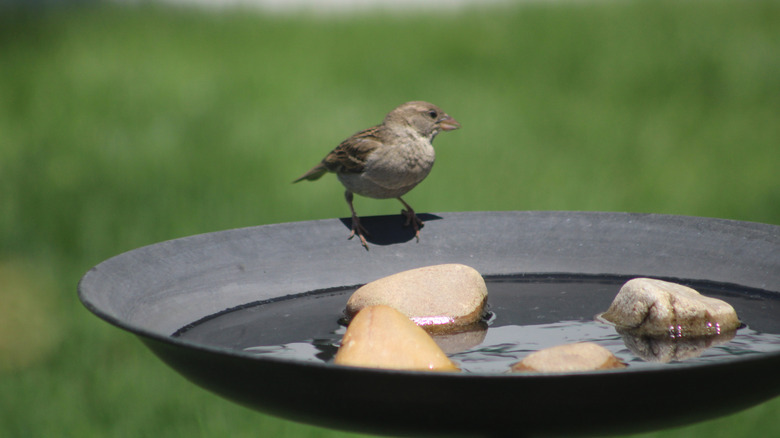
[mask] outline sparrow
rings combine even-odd
[[[342,142],[315,166],[292,183],[304,180],[315,181],[328,172],[335,173],[345,188],[345,197],[352,215],[350,239],[357,235],[364,247],[368,249],[365,235],[369,234],[360,222],[353,205],[353,194],[378,199],[397,198],[405,207],[401,212],[406,220],[404,226],[412,225],[418,243],[420,227],[424,225],[412,208],[402,197],[427,177],[435,161],[435,153],[432,142],[439,132],[458,129],[460,124],[434,104],[422,101],[413,101],[402,104],[387,114],[382,123],[356,133]]]

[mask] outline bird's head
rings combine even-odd
[[[432,140],[441,131],[448,131],[460,128],[460,124],[454,119],[435,105],[424,101],[411,101],[403,104],[396,108],[387,115],[385,119],[385,124],[401,124],[412,128],[422,136]]]

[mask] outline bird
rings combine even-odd
[[[418,243],[423,221],[418,218],[414,210],[402,197],[427,177],[435,162],[435,152],[431,142],[442,131],[450,131],[462,127],[457,121],[434,104],[423,101],[411,101],[398,106],[387,114],[381,124],[359,131],[340,143],[316,165],[293,182],[317,180],[327,173],[335,173],[346,190],[344,195],[351,212],[351,232],[348,239],[358,236],[363,247],[368,251],[368,245],[365,236],[370,234],[361,224],[353,204],[354,194],[377,199],[387,199],[394,198],[400,201],[404,207],[401,212],[406,219],[404,226],[412,226]]]

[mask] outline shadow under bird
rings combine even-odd
[[[432,169],[435,159],[435,153],[432,142],[439,132],[458,129],[460,124],[434,104],[422,101],[413,101],[402,104],[388,113],[381,124],[358,132],[345,140],[334,149],[318,164],[293,182],[316,180],[328,172],[334,172],[346,189],[344,194],[352,215],[350,239],[357,234],[364,248],[369,249],[364,235],[369,234],[361,224],[353,206],[353,194],[378,199],[397,198],[405,208],[402,213],[406,219],[405,226],[412,225],[418,242],[420,228],[423,224],[410,205],[401,198],[423,180]]]

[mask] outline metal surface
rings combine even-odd
[[[298,421],[377,434],[490,435],[507,430],[529,435],[584,434],[640,431],[688,423],[727,414],[762,402],[780,394],[780,353],[769,353],[709,364],[679,365],[671,368],[553,375],[494,375],[384,371],[273,359],[169,337],[178,329],[204,317],[243,304],[320,289],[361,284],[399,271],[427,265],[456,262],[472,266],[486,276],[528,273],[649,276],[733,284],[780,294],[780,226],[704,218],[620,213],[542,212],[463,212],[421,216],[426,222],[418,244],[399,216],[366,217],[362,222],[372,235],[369,251],[347,239],[349,220],[328,220],[270,225],[205,234],[164,242],[128,252],[102,262],[85,274],[78,287],[83,304],[101,318],[135,334],[163,360],[192,381],[227,398],[259,410]],[[774,321],[779,315],[760,315]]]

